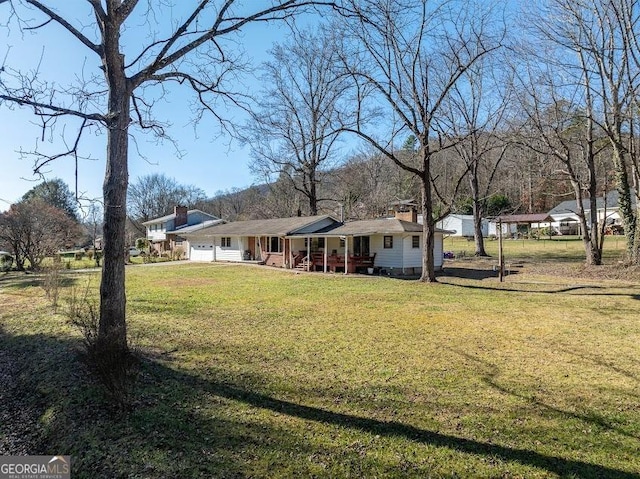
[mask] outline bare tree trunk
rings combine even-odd
[[[635,212],[633,211],[630,187],[623,147],[613,142],[613,159],[615,170],[616,189],[619,195],[619,209],[623,222],[624,231],[626,236],[627,248],[627,252],[631,261],[635,263],[636,260],[634,252],[634,239],[636,231],[636,219]]]
[[[579,219],[579,222],[582,233],[582,240],[585,253],[585,261],[587,265],[595,265],[600,263],[596,261],[598,256],[592,247],[593,244],[591,240],[591,231],[588,225],[583,203],[583,198],[580,183],[573,178],[571,178],[571,182],[576,200],[576,212]]]
[[[314,170],[312,170],[309,175],[309,207],[310,215],[314,216],[318,214],[318,199],[317,188],[316,175]]]
[[[130,103],[131,94],[124,70],[124,57],[119,51],[119,23],[106,23],[104,67],[109,88],[109,115],[105,180],[103,184],[104,210],[104,259],[100,289],[100,317],[98,333],[98,350],[108,354],[119,355],[128,351],[125,313],[126,309],[125,278],[125,245],[126,205],[128,181],[128,135]]]
[[[434,263],[435,229],[435,222],[433,216],[431,184],[429,176],[429,159],[424,160],[425,168],[425,172],[421,178],[421,183],[423,222],[423,235],[422,272],[419,280],[422,282],[436,282]]]
[[[484,239],[482,229],[482,219],[483,209],[481,204],[477,168],[477,161],[472,166],[470,178],[470,184],[472,199],[472,209],[474,229],[475,256],[481,256],[483,257],[488,256],[485,250],[484,243]]]

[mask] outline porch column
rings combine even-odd
[[[327,273],[328,251],[328,238],[325,238],[325,246],[323,256],[323,272],[326,273]]]
[[[286,269],[288,269],[287,255],[287,241],[286,237],[283,237],[282,240],[283,247],[282,248],[282,267]]]
[[[292,239],[290,238],[289,238],[289,267],[290,269],[294,267],[293,262],[292,244],[291,246]]]
[[[348,245],[348,238],[349,237],[345,236],[345,261],[344,266],[345,270],[344,273],[345,275],[348,274],[348,254],[349,250]]]
[[[310,263],[311,259],[310,256],[311,238],[309,237],[307,237],[307,264],[306,268],[308,273],[310,270]]]
[[[405,240],[410,237],[408,236],[401,236],[401,251],[402,263],[401,261],[402,269],[402,274],[405,275]]]

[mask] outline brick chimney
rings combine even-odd
[[[396,219],[402,220],[410,222],[417,223],[417,206],[414,201],[405,200],[392,205],[392,210]]]
[[[187,207],[183,206],[175,206],[174,209],[175,218],[174,221],[174,229],[184,225],[188,224],[188,211]]]
[[[407,211],[401,211],[397,210],[395,213],[395,218],[397,219],[415,223],[417,223],[417,209],[414,207],[409,207]]]

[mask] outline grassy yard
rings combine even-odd
[[[181,264],[128,267],[129,334],[142,360],[133,406],[128,413],[111,413],[78,356],[80,336],[61,315],[52,314],[35,277],[0,276],[0,380],[0,400],[7,405],[0,414],[0,454],[71,454],[75,477],[183,478],[188,477],[343,477],[623,478],[640,477],[640,282],[581,279],[529,274],[525,268],[499,284],[495,278],[467,279],[447,274],[435,286],[385,278],[291,273],[264,267]],[[97,288],[97,275],[76,273],[80,285],[90,278]]]
[[[576,236],[557,236],[550,239],[546,238],[537,240],[533,239],[503,239],[504,258],[509,261],[527,260],[538,261],[584,261],[585,254],[582,240]],[[603,258],[605,263],[615,262],[623,258],[626,244],[625,236],[606,236],[603,251]],[[475,251],[475,241],[459,237],[446,237],[444,243],[444,250],[453,252],[458,257],[464,257],[473,256]],[[498,241],[494,239],[485,239],[485,249],[488,254],[497,258],[498,254]]]

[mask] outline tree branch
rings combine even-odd
[[[75,110],[42,103],[30,100],[26,98],[15,97],[10,95],[0,94],[0,99],[15,103],[21,106],[30,106],[37,110],[49,110],[55,114],[76,116],[88,120],[100,121],[106,124],[108,117],[101,114],[91,114],[85,113]]]
[[[63,27],[74,36],[82,43],[98,55],[102,55],[102,46],[96,44],[92,42],[78,30],[74,27],[66,20],[46,6],[37,0],[25,0],[29,3],[48,16]]]

